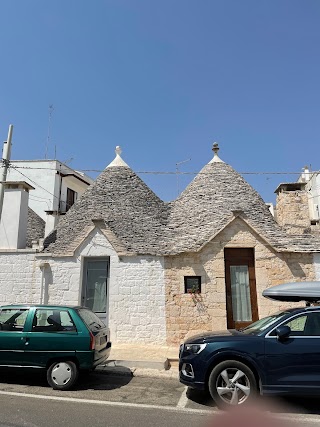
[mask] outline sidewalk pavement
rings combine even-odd
[[[119,375],[140,376],[174,378],[178,378],[178,367],[179,347],[161,346],[157,346],[149,344],[144,345],[132,344],[112,344],[110,357],[105,365],[99,365],[96,369],[98,372],[111,375]]]

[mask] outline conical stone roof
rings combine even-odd
[[[307,251],[311,249],[320,248],[319,240],[312,236],[288,236],[277,223],[262,198],[252,186],[244,180],[244,178],[229,165],[223,162],[217,155],[219,148],[214,143],[215,156],[200,172],[178,198],[178,199],[171,203],[168,224],[173,231],[172,249],[174,253],[197,251],[227,225],[234,217],[239,215],[261,236],[273,247],[282,250],[299,250]]]
[[[260,196],[230,165],[220,162],[206,165],[176,201],[172,203],[169,220],[170,227],[175,230],[175,248],[178,252],[186,250],[197,250],[230,222],[236,213],[249,220],[258,231],[262,231],[264,235],[271,235],[280,231],[269,210]]]
[[[70,253],[70,248],[75,248],[85,239],[85,230],[94,228],[95,220],[107,230],[107,238],[116,243],[120,252],[136,254],[170,255],[197,251],[228,225],[238,215],[244,220],[269,244],[275,249],[281,251],[308,252],[320,252],[320,239],[312,235],[290,236],[277,224],[261,196],[229,165],[223,162],[217,155],[218,145],[214,146],[215,156],[200,172],[178,198],[174,202],[164,203],[151,190],[132,170],[122,159],[118,147],[116,157],[60,221],[57,227],[44,241],[45,250],[57,256]]]
[[[55,230],[44,240],[45,250],[54,254],[61,254],[69,251],[75,238],[81,235],[85,229],[93,225],[92,220],[102,221],[113,234],[127,253],[157,253],[164,235],[163,229],[166,223],[166,206],[121,158],[118,152],[115,160],[105,169],[59,222]]]

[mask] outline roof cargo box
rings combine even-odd
[[[293,282],[280,284],[269,288],[263,291],[262,295],[268,298],[279,301],[296,302],[300,301],[315,302],[320,301],[320,281],[312,281],[309,282]]]

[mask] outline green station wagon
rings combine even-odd
[[[89,371],[106,361],[111,351],[111,344],[108,329],[95,313],[85,307],[74,306],[24,305],[8,305],[0,307],[0,366],[5,367],[34,368],[42,368],[47,370],[47,381],[52,388],[62,390],[70,389],[77,380],[80,370]]]

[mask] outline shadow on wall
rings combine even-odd
[[[319,281],[320,281],[320,254],[316,253],[318,254],[314,254],[314,260],[315,270],[316,280]]]
[[[49,303],[49,285],[53,283],[53,276],[52,271],[50,266],[48,266],[45,270],[44,272],[44,276],[42,294],[42,303],[46,305],[47,304]]]
[[[302,280],[307,278],[306,270],[304,271],[301,265],[301,255],[293,256],[292,255],[288,258],[283,258],[286,263],[288,267],[294,278],[298,279],[302,279]],[[307,255],[307,253],[303,259],[303,265],[307,265],[308,264],[312,265],[313,261],[313,256],[311,255]],[[311,281],[312,278],[308,277]],[[310,257],[310,259],[307,258]]]

